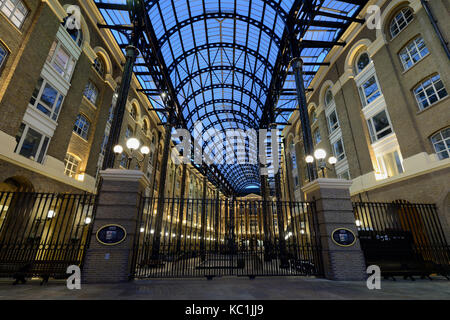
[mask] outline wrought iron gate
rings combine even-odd
[[[81,266],[95,213],[96,195],[86,194],[63,194],[41,193],[0,192],[0,277],[7,277],[19,275],[24,277],[39,276],[59,278],[67,276],[66,270],[69,265],[76,265]]]
[[[134,278],[185,277],[208,277],[232,275],[243,276],[296,275],[322,275],[320,243],[314,211],[314,204],[306,202],[274,202],[230,200],[165,199],[164,212],[158,214],[157,205],[158,199],[143,198],[141,204],[132,271]]]
[[[446,276],[450,276],[450,248],[447,243],[437,212],[436,206],[432,204],[413,204],[405,202],[387,203],[357,202],[353,204],[358,234],[367,265],[379,265],[383,276],[418,276],[427,277],[434,273]]]

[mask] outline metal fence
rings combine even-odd
[[[450,248],[447,243],[437,212],[436,206],[432,204],[414,204],[403,202],[389,203],[355,202],[353,206],[360,241],[365,257],[367,265],[379,265],[384,276],[418,276],[427,277],[433,274],[440,274],[446,276],[450,275]]]
[[[89,194],[64,194],[42,193],[0,192],[0,277],[22,277],[41,276],[45,278],[52,277],[66,277],[66,270],[69,265],[76,265],[81,266],[95,213],[96,196]]]
[[[313,203],[303,202],[274,202],[230,200],[165,199],[164,210],[159,213],[157,209],[157,199],[149,198],[142,198],[133,262],[132,275],[137,278],[182,277],[208,277],[232,275],[242,276],[297,275],[322,275],[321,249]]]

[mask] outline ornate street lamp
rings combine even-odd
[[[316,149],[314,152],[314,156],[310,155],[305,156],[305,160],[308,164],[312,164],[316,159],[318,162],[318,166],[322,172],[322,176],[325,177],[325,168],[328,168],[325,160],[327,155],[326,151],[322,149]],[[332,156],[328,158],[329,165],[330,164],[334,166],[337,162],[337,161],[336,157]]]
[[[126,147],[130,150],[130,154],[128,158],[127,170],[129,167],[133,158],[134,151],[139,149],[139,146],[140,148],[140,153],[144,156],[140,161],[137,157],[135,157],[139,164],[140,166],[144,160],[145,156],[146,155],[150,153],[150,151],[149,147],[145,145],[140,147],[140,144],[139,140],[135,138],[131,138],[126,141]],[[120,155],[123,151],[123,147],[119,144],[114,146],[113,150],[115,154]]]

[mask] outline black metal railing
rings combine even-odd
[[[450,250],[435,205],[431,204],[413,204],[405,202],[386,203],[364,202],[354,202],[353,207],[360,241],[365,257],[367,265],[379,265],[383,276],[417,276],[428,277],[432,274],[440,274],[446,276],[450,275]]]
[[[314,203],[302,202],[284,202],[236,200],[165,199],[163,219],[157,219],[157,198],[142,198],[135,248],[131,277],[138,278],[178,277],[207,277],[231,275],[244,276],[295,275],[322,275],[320,240],[318,234]]]
[[[66,270],[69,265],[77,265],[81,267],[95,214],[96,196],[89,194],[64,194],[42,193],[12,192],[0,192],[0,277],[12,277],[18,274],[22,277],[40,276],[57,278],[66,276]]]

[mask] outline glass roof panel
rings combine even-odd
[[[181,115],[187,127],[192,130],[196,120],[201,119],[205,125],[224,131],[230,128],[246,129],[260,125],[261,118],[273,107],[293,109],[297,107],[296,97],[292,94],[296,88],[293,75],[288,73],[286,62],[279,64],[281,58],[288,62],[291,58],[285,50],[280,50],[286,42],[287,36],[285,25],[289,18],[296,21],[296,39],[335,42],[350,24],[347,17],[355,17],[367,0],[355,5],[350,2],[331,0],[312,0],[312,7],[307,9],[303,1],[287,0],[145,0],[150,30],[155,34],[144,32],[140,46],[149,46],[150,42],[158,49],[163,59],[163,65],[152,68],[145,66],[153,60],[139,55],[135,71],[142,73],[137,77],[144,89],[162,90],[154,81],[164,79],[162,74],[167,71],[168,86],[174,89],[173,97],[181,108]],[[259,185],[259,170],[257,165],[241,165],[219,166],[226,179],[238,192],[251,185]],[[107,7],[100,4],[116,4],[125,5],[133,0],[95,0],[107,25],[130,25],[129,11],[116,7]],[[326,61],[330,48],[303,46],[299,40],[301,56],[305,63],[317,63]],[[276,105],[269,106],[267,97],[269,93],[274,94],[271,88],[274,76],[281,81],[282,90],[274,96]],[[111,30],[115,40],[124,48],[130,41],[129,33]],[[305,88],[309,86],[319,65],[306,65],[304,78]],[[286,123],[293,111],[283,111],[276,114],[275,122]],[[161,108],[165,105],[157,95],[148,97],[155,107]],[[158,111],[158,116],[164,121],[164,116]],[[325,24],[325,22],[339,22],[340,24]]]

